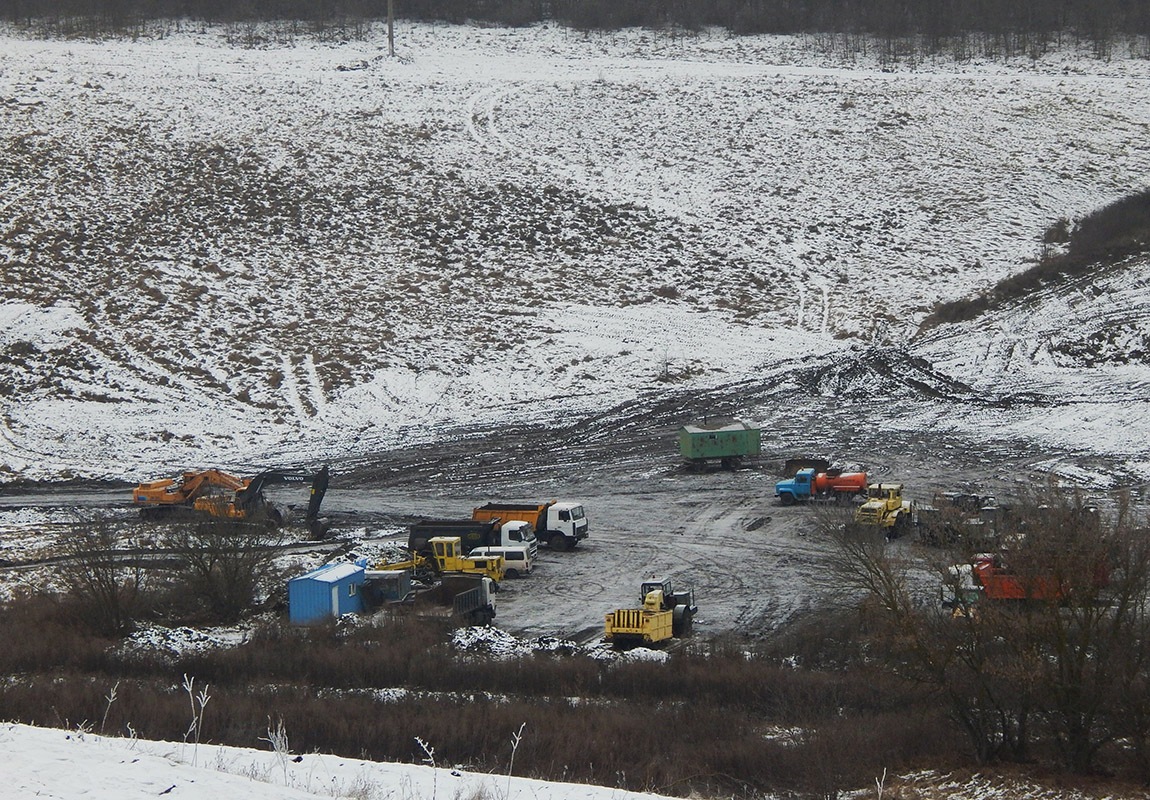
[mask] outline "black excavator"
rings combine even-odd
[[[305,523],[315,538],[323,538],[328,526],[319,518],[319,510],[329,485],[329,468],[326,464],[317,473],[294,472],[270,470],[259,473],[251,479],[247,486],[236,493],[236,505],[250,516],[264,515],[277,526],[283,524],[283,516],[278,508],[266,500],[263,494],[265,487],[280,484],[311,484],[308,506],[305,515]]]

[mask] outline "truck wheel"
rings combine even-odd
[[[564,551],[568,549],[566,537],[560,534],[556,534],[551,537],[549,541],[549,546],[552,550],[559,551]]]
[[[789,493],[782,493],[780,496],[780,501],[782,505],[787,506],[793,505],[795,502],[795,498],[793,494]]]

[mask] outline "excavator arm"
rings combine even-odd
[[[293,472],[269,470],[260,473],[251,479],[247,486],[237,493],[237,505],[249,512],[258,510],[263,505],[262,494],[265,487],[278,484],[311,483],[310,497],[305,519],[310,523],[318,518],[320,508],[329,483],[329,468],[326,464],[316,473]]]

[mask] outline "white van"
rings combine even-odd
[[[530,574],[533,568],[533,560],[528,546],[522,545],[506,546],[489,546],[473,548],[470,552],[469,557],[481,557],[502,556],[504,560],[505,573],[508,578],[515,578],[524,577]]]

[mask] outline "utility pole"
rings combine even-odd
[[[387,9],[387,20],[388,40],[389,58],[395,58],[394,41],[394,0],[388,0]]]

